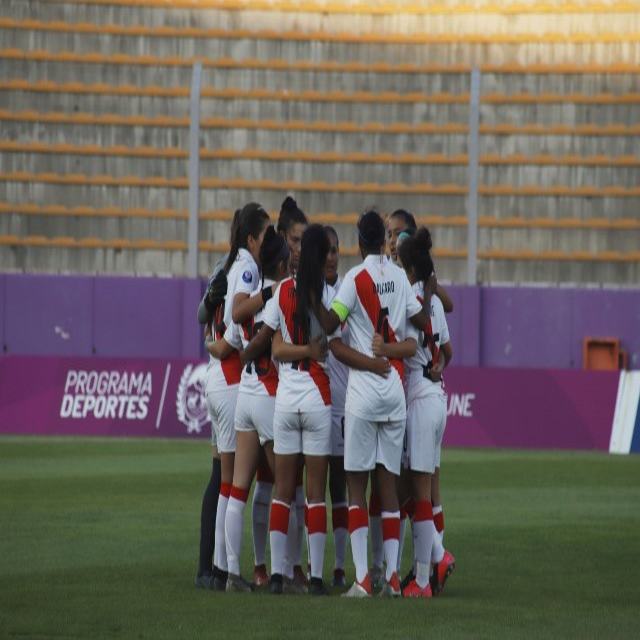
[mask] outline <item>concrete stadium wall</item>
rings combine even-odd
[[[0,276],[0,333],[4,354],[152,358],[203,358],[202,334],[194,316],[205,281],[180,279],[5,274]],[[448,317],[456,366],[526,368],[580,369],[582,365],[582,343],[584,336],[618,337],[629,356],[629,368],[640,370],[640,290],[568,289],[514,287],[478,287],[450,286],[455,309]]]

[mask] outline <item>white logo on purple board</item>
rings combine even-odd
[[[211,421],[207,409],[205,392],[207,364],[200,364],[196,366],[189,364],[185,369],[179,382],[176,400],[177,419],[186,426],[189,434],[195,433],[199,434],[206,423]]]

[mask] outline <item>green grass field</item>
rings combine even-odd
[[[280,597],[196,591],[192,582],[196,566],[201,494],[209,472],[209,452],[206,442],[170,441],[0,438],[0,638],[151,638],[236,637],[282,638],[375,637],[393,638],[444,637],[639,637],[640,617],[640,458],[596,454],[450,450],[443,457],[443,479],[447,545],[456,555],[458,567],[442,597],[428,601],[355,601],[338,598]],[[331,575],[333,552],[329,535],[325,567],[327,579]],[[247,576],[252,562],[247,534],[244,561]]]

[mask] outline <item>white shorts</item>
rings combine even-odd
[[[275,396],[259,395],[253,395],[240,391],[238,395],[235,416],[235,431],[253,431],[257,432],[261,445],[274,440],[273,426],[275,403]]]
[[[406,455],[404,461],[404,466],[412,470],[425,473],[434,473],[436,468],[440,466],[441,446],[446,423],[446,396],[438,394],[434,394],[412,400],[408,407],[407,420]]]
[[[212,422],[212,428],[215,432],[215,437],[219,453],[230,453],[235,452],[236,444],[236,436],[234,426],[234,420],[239,383],[222,389],[207,389],[206,395],[208,411]]]
[[[345,418],[343,413],[332,413],[331,442],[331,456],[338,457],[344,457],[344,430]]]
[[[399,475],[401,467],[405,426],[405,420],[395,421],[369,421],[346,412],[345,419],[344,452],[344,467],[346,471],[368,471],[374,469],[377,464],[382,464],[389,472]]]
[[[319,410],[308,412],[275,411],[273,427],[274,433],[274,453],[284,455],[301,453],[308,455],[328,456],[331,452],[331,407],[327,406]]]

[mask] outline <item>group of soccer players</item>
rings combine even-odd
[[[326,490],[328,477],[335,550],[333,586],[345,586],[346,543],[349,535],[356,578],[344,597],[368,597],[378,590],[382,596],[427,598],[440,593],[456,562],[443,545],[444,524],[439,483],[440,451],[446,420],[446,402],[442,374],[452,355],[445,313],[453,306],[435,277],[429,230],[417,227],[412,214],[398,209],[386,221],[373,209],[361,214],[357,227],[362,263],[348,271],[342,280],[338,274],[339,242],[334,228],[311,224],[291,196],[283,203],[276,228],[261,205],[252,202],[236,212],[231,227],[230,252],[214,272],[199,311],[210,359],[206,389],[207,403],[212,422],[213,468],[202,502],[200,556],[196,587],[248,592],[266,586],[272,594],[293,593],[328,594],[323,575],[327,523]],[[239,574],[245,506],[253,479],[252,523],[255,567],[252,583]],[[401,583],[399,575],[407,519],[412,526],[413,564]],[[271,570],[268,576],[265,560],[267,537],[270,544]],[[301,559],[306,529],[308,557]],[[368,558],[369,532],[372,549],[371,567]]]

